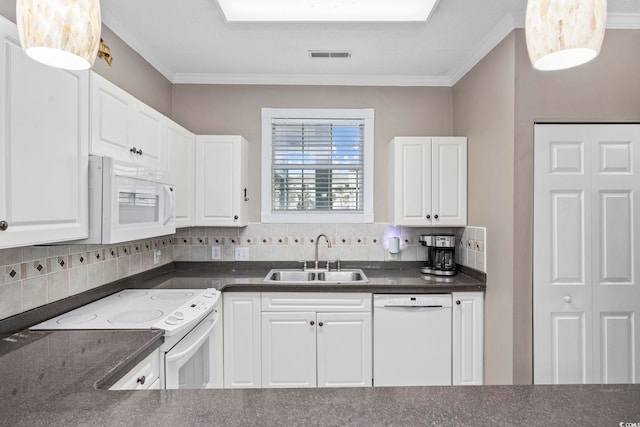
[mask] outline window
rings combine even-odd
[[[279,109],[263,108],[262,113],[262,222],[324,223],[335,222],[358,223],[373,222],[373,149],[374,113],[372,109]]]

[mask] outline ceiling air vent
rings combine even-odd
[[[309,51],[309,57],[313,59],[319,58],[332,59],[348,59],[352,56],[350,51]]]

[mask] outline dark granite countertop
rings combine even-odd
[[[309,425],[338,426],[439,425],[533,426],[582,425],[617,426],[621,423],[640,423],[640,385],[546,386],[511,386],[300,389],[113,391],[96,389],[95,385],[132,354],[141,354],[158,343],[158,333],[146,331],[81,331],[35,332],[25,331],[0,342],[0,424],[32,426],[119,426],[142,425],[173,426],[212,425],[257,425],[272,426]]]
[[[615,425],[640,422],[640,385],[441,387],[218,390],[112,391],[96,388],[107,387],[162,343],[161,333],[154,331],[64,331],[48,332],[23,330],[0,340],[0,425],[126,426],[131,425],[367,425]],[[127,287],[216,287],[225,290],[303,290],[298,287],[287,288],[282,285],[265,285],[262,280],[268,268],[239,269],[220,266],[194,266],[187,263],[177,263],[172,267],[114,284],[108,288],[39,310],[35,310],[5,323],[7,328],[61,312],[81,303]],[[374,292],[450,292],[454,290],[485,290],[485,281],[463,274],[450,283],[424,281],[416,271],[371,269],[364,268],[371,281],[361,291]],[[322,291],[354,291],[360,288],[324,285],[315,289],[305,285],[304,290]],[[274,264],[270,268],[285,268]]]

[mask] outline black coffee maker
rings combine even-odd
[[[455,236],[451,235],[420,235],[419,240],[423,246],[427,247],[427,259],[424,266],[420,271],[425,274],[440,276],[452,276],[456,274],[457,270],[455,260]]]

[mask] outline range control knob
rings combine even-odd
[[[211,298],[216,297],[216,296],[218,292],[214,289],[210,289],[212,290],[205,291],[203,294],[203,296],[207,298]]]
[[[165,322],[170,325],[176,325],[178,322],[178,318],[177,318],[174,316],[169,316],[166,320]]]
[[[174,314],[175,318],[179,320],[184,320],[184,313],[180,311],[176,311]]]

